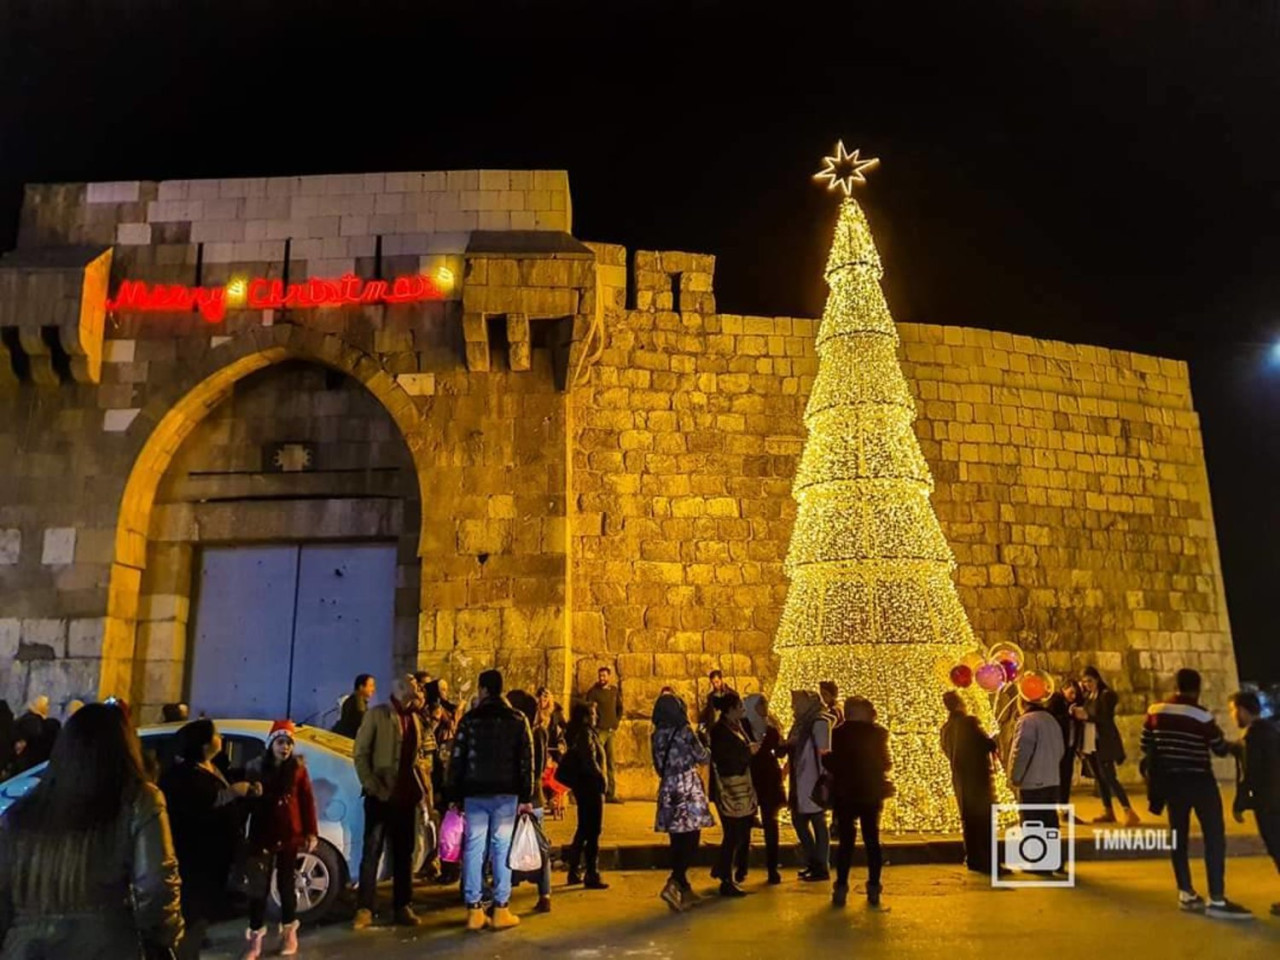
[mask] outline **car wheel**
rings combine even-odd
[[[311,923],[324,917],[336,902],[345,881],[345,867],[342,857],[334,847],[325,840],[319,840],[314,851],[299,853],[295,870],[295,885],[297,900],[297,918],[304,922]],[[273,874],[270,903],[273,915],[279,917],[280,905],[277,877]]]

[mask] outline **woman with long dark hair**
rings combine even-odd
[[[1093,823],[1115,823],[1116,819],[1113,807],[1113,798],[1118,799],[1125,814],[1125,827],[1138,826],[1141,822],[1139,815],[1133,810],[1124,787],[1119,782],[1116,766],[1125,760],[1123,742],[1114,719],[1119,698],[1102,679],[1098,670],[1093,666],[1087,666],[1083,672],[1081,683],[1085,696],[1084,704],[1071,707],[1072,716],[1084,722],[1084,732],[1082,752],[1089,761],[1098,783],[1104,807],[1104,814],[1094,819]]]
[[[577,808],[577,828],[566,858],[569,866],[567,884],[574,885],[581,883],[588,889],[607,889],[608,885],[601,880],[598,864],[599,840],[602,829],[604,795],[606,788],[606,760],[604,750],[595,729],[595,704],[580,702],[573,705],[570,721],[566,728],[564,754],[559,768],[561,781],[571,788]],[[579,866],[585,862],[585,873],[579,873]]]
[[[693,732],[685,703],[672,692],[663,692],[655,703],[652,716],[651,755],[659,779],[655,831],[669,833],[672,870],[659,896],[674,911],[682,911],[699,901],[686,876],[700,844],[701,830],[715,825],[697,767],[708,764],[709,752]]]
[[[178,944],[183,934],[178,871],[163,794],[145,780],[139,744],[120,708],[92,703],[71,717],[55,746],[46,774],[32,791],[13,805],[0,822],[0,940],[5,960],[116,960],[137,958],[144,950],[167,950]]]
[[[250,795],[261,796],[261,785],[245,782],[229,784],[215,760],[222,752],[222,741],[213,721],[200,718],[180,728],[177,735],[180,757],[162,778],[161,787],[168,803],[182,879],[182,910],[188,932],[179,948],[178,955],[181,960],[193,960],[198,957],[209,923],[222,907],[229,874],[241,833],[241,817],[233,802]]]
[[[1084,735],[1084,722],[1072,714],[1072,707],[1084,704],[1085,697],[1079,684],[1075,679],[1067,678],[1048,700],[1047,709],[1057,720],[1063,735],[1064,752],[1060,767],[1059,790],[1059,804],[1069,805],[1076,760],[1083,745]]]

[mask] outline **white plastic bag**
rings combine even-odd
[[[539,842],[537,826],[532,815],[523,813],[518,819],[513,834],[508,856],[508,866],[512,871],[529,872],[539,872],[542,867],[543,852]]]

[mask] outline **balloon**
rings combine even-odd
[[[1052,694],[1054,687],[1053,680],[1033,671],[1027,671],[1018,682],[1018,692],[1023,699],[1030,701],[1041,701]]]
[[[1015,661],[1006,657],[1003,657],[997,661],[1003,669],[1006,681],[1011,682],[1015,680],[1019,672],[1019,664]]]
[[[1006,641],[1002,641],[991,645],[986,654],[986,660],[991,661],[1012,660],[1019,668],[1027,662],[1024,652],[1017,644]]]
[[[959,664],[952,668],[950,672],[950,680],[957,688],[968,688],[972,683],[974,678],[972,670],[966,664]]]
[[[1005,670],[999,663],[987,662],[978,668],[974,675],[978,686],[986,692],[993,693],[999,690],[1005,682]]]

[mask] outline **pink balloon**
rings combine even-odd
[[[975,674],[977,685],[986,692],[993,693],[999,690],[1006,681],[1004,668],[1001,664],[989,662],[979,667]]]

